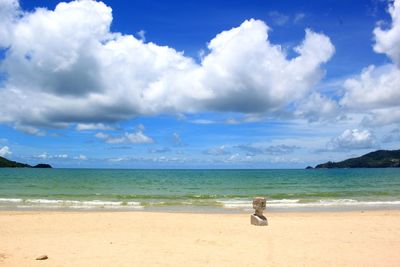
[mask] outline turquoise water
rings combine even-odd
[[[80,210],[138,210],[244,212],[251,211],[251,200],[253,196],[267,196],[267,208],[272,211],[295,210],[400,209],[400,169],[351,169],[311,170],[120,170],[98,169],[0,169],[0,209],[6,210],[47,209]]]

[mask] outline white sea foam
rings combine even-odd
[[[267,200],[267,204],[282,203],[297,203],[301,200],[297,199],[279,199],[277,200]]]
[[[319,200],[314,202],[302,203],[273,203],[269,205],[270,207],[281,208],[307,208],[339,207],[337,208],[344,207],[355,207],[353,208],[362,207],[381,207],[396,206],[400,206],[400,201],[359,201],[351,199],[338,199],[336,200]]]
[[[23,202],[23,199],[13,198],[0,198],[0,203],[4,202],[7,203],[18,203]]]
[[[128,210],[137,209],[146,209],[141,202],[135,201],[126,202],[120,201],[86,200],[88,201],[68,200],[46,199],[32,199],[10,198],[0,198],[0,208],[2,207],[28,209],[81,209],[85,210],[96,209],[124,209]],[[311,201],[302,201],[298,199],[278,199],[268,200],[267,198],[267,208],[278,209],[296,209],[309,208],[324,209],[335,208],[339,209],[344,208],[386,208],[384,207],[400,208],[400,200],[372,200],[368,201],[364,200],[346,199],[327,199]],[[220,199],[216,201],[226,209],[232,209],[246,211],[252,211],[252,199]],[[182,204],[188,206],[195,205],[194,202],[187,201],[183,201]],[[153,205],[159,205],[165,202],[156,202]],[[153,203],[147,203],[147,206],[152,206]]]
[[[88,201],[68,200],[46,199],[25,199],[4,198],[0,198],[0,206],[11,205],[17,203],[24,203],[21,205],[17,205],[16,208],[42,208],[51,209],[64,208],[83,209],[87,209],[104,208],[108,209],[113,208],[118,208],[125,209],[123,208],[136,209],[142,209],[143,207],[140,202],[136,202],[108,201],[94,200]]]
[[[339,207],[337,208],[344,207],[387,207],[400,206],[400,200],[388,201],[360,201],[352,199],[344,199],[322,200],[318,200],[311,202],[302,202],[298,199],[279,199],[275,200],[267,200],[267,207],[278,208],[308,208]],[[224,208],[233,209],[252,210],[252,200],[228,199],[230,200],[218,200],[218,202],[222,204]]]
[[[250,200],[244,200],[230,199],[228,200],[217,200],[218,203],[222,204],[224,208],[233,209],[251,209],[252,207],[252,201]]]
[[[235,209],[241,209],[239,208],[246,209],[252,209],[252,200],[228,199],[230,200],[218,200],[217,202],[221,203],[222,204],[224,208]],[[281,199],[277,200],[267,200],[267,205],[282,205],[280,204],[289,205],[295,203],[297,203],[301,200],[297,199]]]

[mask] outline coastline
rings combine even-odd
[[[314,212],[265,212],[270,225],[266,227],[258,227],[250,225],[249,214],[185,213],[149,212],[138,211],[132,212],[107,212],[15,211],[0,211],[0,266],[170,266],[222,266],[252,266],[256,265],[283,266],[396,266],[400,260],[398,249],[400,245],[400,210],[382,210],[378,211]],[[50,259],[36,262],[35,258],[43,254],[48,255]]]

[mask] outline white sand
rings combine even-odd
[[[271,213],[267,215],[270,225],[266,227],[250,226],[248,214],[193,214],[171,213],[121,212],[0,212],[0,266],[185,266],[377,266],[400,266],[400,211],[369,211],[364,213],[360,212]],[[44,261],[35,261],[36,257],[43,254],[49,255],[49,259]]]

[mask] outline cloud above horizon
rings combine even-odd
[[[3,146],[5,147],[1,147],[0,150],[0,155],[1,157],[5,157],[12,154],[12,153],[9,147],[7,146]]]
[[[145,115],[185,113],[209,111],[226,111],[252,114],[279,112],[308,95],[325,74],[321,66],[330,59],[335,50],[329,38],[323,34],[306,29],[304,40],[293,49],[298,55],[289,59],[283,48],[269,41],[269,27],[264,21],[252,19],[246,20],[240,26],[218,33],[207,45],[208,50],[199,62],[170,47],[159,45],[134,36],[109,31],[113,19],[112,9],[103,3],[89,0],[60,3],[52,10],[38,8],[30,12],[21,10],[17,1],[1,1],[0,47],[4,48],[5,56],[0,65],[0,71],[6,77],[0,88],[0,122],[11,125],[18,129],[29,127],[31,133],[40,127],[62,128],[77,123],[77,130],[96,129],[106,129],[108,124]]]
[[[122,135],[112,135],[101,132],[96,133],[95,136],[97,138],[105,141],[105,143],[112,144],[123,144],[121,143],[130,144],[128,143],[137,144],[147,144],[154,143],[154,141],[151,137],[147,136],[144,132],[145,128],[143,125],[138,125],[136,131],[129,133],[131,132],[126,132]]]
[[[376,147],[377,145],[374,135],[368,130],[363,130],[355,129],[351,130],[347,129],[338,136],[332,139],[328,144],[328,150],[341,150],[364,149],[368,149]]]
[[[400,0],[396,0],[389,4],[389,12],[392,22],[389,28],[385,30],[378,26],[374,29],[373,33],[375,38],[374,52],[386,54],[393,62],[379,66],[371,65],[362,70],[360,74],[345,80],[343,85],[345,92],[339,103],[346,109],[355,112],[365,113],[362,123],[367,126],[378,126],[391,124],[400,122],[400,28]]]

